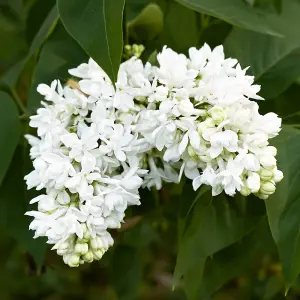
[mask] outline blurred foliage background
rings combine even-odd
[[[297,278],[300,270],[300,190],[299,186],[300,148],[299,128],[300,124],[300,0],[126,0],[122,19],[114,21],[123,25],[124,44],[142,44],[146,47],[140,59],[156,64],[156,53],[165,45],[185,54],[190,46],[200,47],[206,42],[212,47],[223,44],[227,55],[238,58],[243,67],[250,66],[249,72],[256,76],[256,81],[262,85],[262,95],[267,99],[259,104],[262,112],[273,111],[283,118],[283,132],[275,142],[279,152],[279,165],[285,172],[284,182],[280,184],[277,193],[266,203],[260,199],[239,197],[229,198],[223,195],[212,199],[209,191],[203,189],[197,194],[192,191],[191,182],[187,181],[175,186],[167,184],[160,192],[141,190],[142,206],[128,209],[126,222],[121,230],[112,233],[117,243],[98,263],[86,264],[75,269],[68,268],[42,239],[34,240],[28,229],[30,219],[23,214],[29,209],[28,203],[35,191],[26,191],[23,178],[31,169],[27,145],[22,135],[29,131],[28,118],[40,105],[41,98],[36,92],[37,84],[43,82],[48,84],[55,78],[65,83],[68,79],[68,69],[86,61],[89,54],[99,50],[85,47],[83,36],[97,37],[92,29],[87,32],[84,18],[77,21],[68,6],[81,8],[85,5],[100,5],[106,0],[60,0],[22,0],[0,0],[0,185],[0,299],[44,300],[77,299],[95,300],[176,299],[200,300],[205,299],[226,300],[247,299],[300,299],[300,282]],[[68,24],[70,20],[78,25],[77,32]],[[101,59],[106,60],[106,56],[101,56],[98,61],[101,66]],[[116,44],[121,45],[123,41],[116,40]],[[103,42],[99,36],[98,46]],[[69,10],[71,16],[64,16]],[[96,16],[95,21],[104,16]],[[60,20],[57,5],[61,14]]]

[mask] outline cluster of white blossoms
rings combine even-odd
[[[44,194],[32,199],[31,203],[38,202],[38,210],[26,213],[34,218],[30,226],[35,232],[35,237],[46,236],[48,241],[69,266],[77,266],[82,263],[100,259],[114,241],[107,230],[121,227],[127,206],[140,204],[138,188],[143,187],[161,189],[163,182],[179,182],[183,174],[193,180],[193,186],[196,191],[202,184],[211,185],[213,196],[224,192],[232,197],[237,191],[246,196],[252,193],[263,199],[274,193],[276,184],[284,175],[276,167],[276,148],[269,145],[268,140],[276,136],[280,130],[281,120],[274,112],[260,116],[257,103],[249,99],[263,99],[257,95],[260,87],[253,84],[254,78],[245,74],[235,59],[225,59],[222,45],[212,50],[206,44],[200,49],[190,48],[188,57],[165,47],[157,57],[159,66],[153,66],[134,57],[121,64],[115,87],[101,68],[92,60],[69,71],[71,75],[81,79],[63,87],[58,80],[49,85],[40,84],[37,91],[44,96],[43,108],[38,109],[37,115],[31,117],[30,126],[37,129],[38,137],[26,136],[30,144],[34,170],[25,177],[28,187],[43,190]]]

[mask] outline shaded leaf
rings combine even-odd
[[[61,80],[63,85],[69,78],[68,69],[75,67],[80,64],[87,61],[87,57],[81,48],[64,29],[62,25],[59,25],[45,44],[40,54],[39,60],[33,77],[28,104],[28,111],[35,111],[40,105],[42,98],[37,92],[36,89],[38,84],[43,83],[50,84],[55,79]]]
[[[266,11],[256,7],[252,7],[245,2],[247,1],[235,0],[175,0],[178,2],[194,10],[223,20],[238,27],[262,33],[281,37],[289,34],[293,32],[295,37],[298,33],[298,30],[296,24],[300,25],[299,13],[300,4],[293,0],[285,0],[282,9],[282,13],[278,14],[270,11]]]
[[[293,36],[282,38],[278,38],[249,31],[235,28],[227,38],[225,44],[225,49],[227,56],[233,57],[238,59],[240,64],[244,67],[250,66],[249,73],[253,74],[257,83],[261,84],[262,89],[261,94],[267,98],[273,98],[286,89],[300,74],[300,41]]]
[[[1,143],[0,158],[0,186],[2,182],[9,167],[20,138],[21,130],[21,125],[19,119],[19,115],[18,110],[13,100],[9,95],[4,92],[0,92],[0,113],[1,111],[0,120],[0,139]]]
[[[113,285],[118,295],[118,299],[123,300],[131,300],[136,299],[138,293],[138,289],[142,278],[142,260],[141,253],[134,248],[127,246],[120,246],[114,251],[111,263],[112,265],[110,277]],[[119,272],[115,272],[116,269]]]
[[[175,283],[183,276],[194,266],[203,259],[236,242],[253,229],[257,224],[261,218],[264,212],[262,201],[254,197],[250,200],[240,196],[232,198],[228,198],[223,195],[213,198],[210,191],[203,194],[197,201],[192,212],[191,217],[185,221],[186,226],[181,237],[179,247],[175,271],[174,273]]]
[[[54,28],[58,19],[58,15],[57,11],[56,6],[54,6],[38,31],[33,40],[27,55],[16,63],[2,76],[0,80],[0,84],[4,85],[8,87],[12,87],[16,84],[20,74],[22,71],[25,65],[34,53],[40,48],[51,32]]]
[[[225,284],[237,276],[247,268],[251,266],[256,257],[260,252],[269,253],[274,249],[274,244],[266,218],[263,218],[256,228],[249,234],[236,243],[220,251],[211,257],[207,258],[201,282],[198,278],[193,281],[188,282],[188,285],[185,284],[185,289],[188,290],[192,289],[196,290],[196,298],[188,298],[191,299],[199,299],[203,300],[208,299]]]
[[[127,25],[130,38],[142,44],[144,44],[152,40],[158,36],[161,32],[163,28],[163,12],[157,4],[151,3],[142,10],[133,20],[129,21]]]
[[[277,159],[279,168],[284,172],[284,178],[282,182],[278,184],[276,192],[272,197],[265,202],[269,221],[272,233],[277,245],[283,268],[283,272],[285,279],[286,287],[287,291],[295,281],[300,272],[300,220],[299,216],[300,206],[300,191],[299,187],[300,173],[300,131],[290,130],[284,130],[275,142],[278,149]]]
[[[0,190],[0,210],[1,222],[11,236],[15,238],[18,243],[27,251],[32,255],[39,269],[41,268],[45,255],[46,247],[46,243],[43,238],[33,239],[33,232],[28,229],[30,220],[30,218],[24,215],[27,210],[29,210],[29,200],[25,185],[24,176],[28,171],[25,167],[26,157],[29,159],[27,153],[25,153],[23,148],[19,147],[16,151],[8,172],[6,177]],[[31,196],[35,192],[30,192]]]
[[[122,27],[123,12],[125,0],[117,0],[113,1],[109,0],[88,0],[84,1],[78,0],[57,0],[57,3],[61,19],[66,29],[77,42],[81,45],[88,55],[92,57],[104,70],[106,72],[113,82],[116,82],[118,70],[121,59],[122,50],[123,46]]]
[[[166,1],[164,6],[162,1],[157,3],[161,5],[164,13],[164,29],[158,41],[160,46],[166,45],[171,48],[175,51],[182,52],[186,52],[189,47],[197,45],[198,42],[199,28],[197,17],[197,13],[173,1]],[[178,16],[180,16],[180,21],[178,20]]]

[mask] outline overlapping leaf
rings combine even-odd
[[[72,36],[83,48],[104,70],[112,80],[115,83],[117,79],[117,74],[121,58],[123,42],[122,28],[123,12],[125,0],[88,0],[84,1],[80,0],[58,0],[57,3],[60,16],[65,27]]]

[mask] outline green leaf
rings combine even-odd
[[[58,14],[56,5],[54,5],[54,6],[43,23],[33,40],[30,48],[29,55],[30,56],[38,49],[39,49],[47,38],[51,33],[55,26],[58,20]]]
[[[284,172],[284,178],[282,182],[278,184],[276,192],[272,197],[265,202],[269,221],[272,233],[278,248],[279,253],[283,268],[283,272],[285,279],[286,289],[287,291],[295,281],[300,272],[300,220],[299,216],[300,206],[300,191],[299,187],[300,173],[300,131],[295,130],[284,130],[275,142],[278,149],[277,159],[279,168]]]
[[[33,239],[33,233],[29,229],[30,218],[24,215],[27,210],[29,210],[29,197],[33,197],[33,192],[27,193],[25,185],[24,176],[28,171],[25,166],[27,159],[29,160],[28,154],[23,150],[26,150],[18,146],[6,177],[0,190],[0,215],[1,223],[7,231],[22,247],[22,248],[30,253],[34,259],[39,269],[41,268],[44,259],[46,248],[46,241],[40,237],[38,240]],[[32,205],[30,208],[33,209]]]
[[[32,85],[28,102],[28,111],[35,111],[40,105],[42,98],[36,91],[38,84],[43,83],[50,84],[55,79],[60,79],[63,85],[70,77],[68,70],[75,67],[80,64],[87,61],[87,57],[81,48],[65,30],[61,24],[59,24],[51,36],[46,42],[40,54],[39,60],[32,80]]]
[[[65,27],[74,39],[79,43],[89,56],[90,56],[101,66],[114,83],[117,81],[117,75],[121,57],[123,45],[122,30],[122,26],[123,12],[125,0],[84,0],[57,0],[58,8],[61,19]]]
[[[18,110],[13,100],[9,95],[4,92],[0,92],[0,113],[1,111],[0,120],[0,139],[1,143],[0,158],[0,186],[2,182],[8,169],[14,153],[19,141],[21,132],[21,127],[19,119],[19,115]]]
[[[161,9],[157,4],[151,3],[143,9],[139,15],[138,15],[132,20],[128,22],[127,27],[128,33],[131,39],[140,44],[145,44],[150,41],[158,37],[161,32],[163,28],[163,13]]]
[[[264,212],[262,201],[256,198],[250,199],[239,196],[232,198],[222,195],[213,198],[210,191],[203,194],[197,201],[194,207],[190,218],[185,221],[185,228],[180,239],[179,248],[174,276],[175,284],[183,276],[189,272],[195,265],[222,249],[234,243],[239,240],[253,229],[257,224]]]
[[[161,35],[158,41],[160,47],[166,45],[171,48],[175,51],[182,52],[187,52],[187,49],[193,46],[197,45],[199,36],[199,26],[197,17],[197,13],[173,1],[164,1],[167,3],[159,2],[163,10],[164,14],[164,27]],[[178,16],[180,16],[180,21],[179,23]]]
[[[140,252],[136,249],[132,247],[126,246],[120,246],[114,251],[111,263],[112,264],[110,278],[113,285],[118,295],[118,299],[123,300],[129,300],[136,299],[138,291],[138,289],[142,279],[142,257]]]
[[[152,2],[151,0],[126,0],[126,16],[128,21],[130,21],[134,19],[148,4]]]
[[[40,28],[36,34],[33,40],[29,50],[25,57],[20,60],[16,63],[1,77],[0,84],[1,84],[10,88],[13,88],[17,82],[19,76],[23,69],[25,65],[32,56],[42,45],[51,33],[55,26],[57,22],[58,18],[58,13],[55,5],[50,12]]]
[[[252,7],[245,2],[247,1],[237,0],[175,0],[180,3],[194,10],[223,20],[238,27],[262,33],[277,36],[284,36],[291,32],[294,32],[296,37],[299,26],[300,18],[299,20],[300,5],[297,1],[291,0],[284,0],[282,7],[282,13],[279,15],[271,11],[266,11],[256,7]]]
[[[278,38],[249,31],[235,28],[227,38],[225,44],[225,51],[227,55],[238,59],[240,64],[244,67],[250,66],[249,73],[255,75],[255,81],[260,84],[262,88],[261,95],[267,98],[273,98],[285,90],[300,74],[300,40],[292,36],[284,38]]]
[[[220,251],[211,257],[207,259],[202,277],[202,281],[193,279],[185,283],[185,290],[189,296],[191,290],[196,292],[196,297],[192,298],[190,297],[187,299],[199,299],[203,300],[208,299],[225,284],[237,276],[243,271],[252,265],[258,253],[263,251],[265,253],[271,253],[274,248],[274,244],[266,218],[263,218],[256,228],[249,234],[242,238],[242,240]]]

